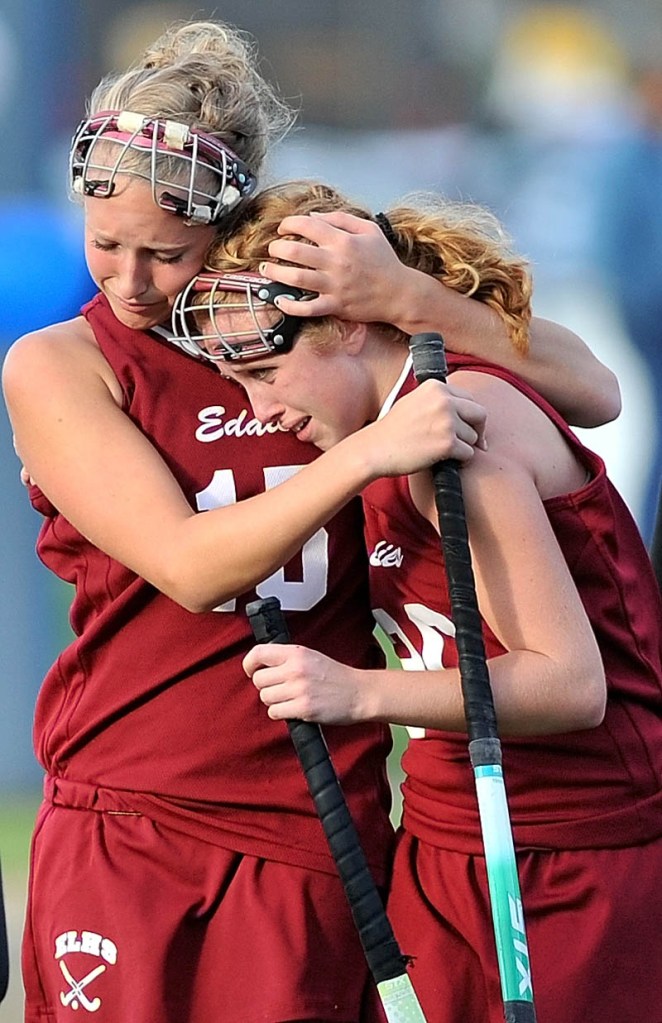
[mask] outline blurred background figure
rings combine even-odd
[[[488,134],[490,175],[476,185],[484,199],[496,206],[534,266],[537,312],[572,325],[619,375],[623,397],[623,413],[618,421],[583,439],[606,459],[611,476],[623,486],[647,541],[650,537],[650,515],[645,513],[647,489],[655,471],[654,449],[660,429],[653,377],[647,372],[644,351],[625,314],[633,279],[621,276],[620,287],[614,287],[604,240],[607,226],[620,222],[623,199],[614,185],[615,172],[635,130],[636,114],[631,82],[630,56],[604,14],[588,7],[542,4],[528,8],[506,25],[497,47],[493,72],[486,94],[485,110]],[[646,247],[649,239],[641,237],[637,244]]]
[[[599,254],[607,285],[620,308],[626,329],[645,368],[654,408],[652,430],[639,436],[639,445],[649,456],[649,469],[639,510],[639,525],[648,543],[652,538],[662,471],[662,103],[662,63],[651,63],[641,68],[636,79],[635,104],[629,129],[619,141],[607,169],[602,216]]]

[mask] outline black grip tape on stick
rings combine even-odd
[[[319,818],[344,888],[371,973],[376,983],[401,976],[406,971],[406,959],[401,952],[386,914],[381,897],[371,874],[321,729],[318,724],[299,720],[288,720],[287,725]],[[278,598],[271,597],[247,604],[246,611],[257,643],[290,643],[290,638]]]
[[[470,741],[479,740],[477,747],[472,747],[472,758],[488,756],[487,762],[494,763],[495,745],[489,741],[484,752],[480,740],[497,739],[497,725],[492,693],[486,661],[481,620],[476,597],[475,580],[471,561],[459,466],[457,460],[449,459],[434,464],[431,469],[454,623],[468,735]],[[415,377],[419,384],[431,378],[446,382],[447,366],[443,342],[439,333],[422,333],[411,338],[410,346]]]

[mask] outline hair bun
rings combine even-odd
[[[137,63],[144,68],[160,68],[176,65],[192,55],[210,54],[221,57],[233,55],[249,62],[253,62],[255,46],[248,35],[215,22],[177,23],[170,27],[153,43],[148,46]]]
[[[158,38],[126,72],[109,75],[94,91],[90,104],[91,115],[104,110],[130,110],[152,117],[178,121],[215,135],[227,143],[254,174],[258,174],[270,146],[284,137],[295,121],[295,112],[260,73],[254,41],[244,33],[222,23],[199,21],[172,25]]]

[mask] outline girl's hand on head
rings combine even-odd
[[[283,299],[278,302],[279,307],[288,314],[310,316],[333,315],[343,319],[364,322],[396,323],[399,317],[400,293],[409,274],[416,273],[402,264],[377,224],[341,211],[288,216],[279,224],[279,234],[300,236],[303,242],[283,237],[270,242],[269,253],[275,259],[281,259],[298,265],[288,266],[273,262],[262,263],[259,270],[273,280],[318,293],[318,297],[303,303]]]
[[[360,688],[357,684],[357,672],[353,669],[315,651],[296,644],[258,644],[244,658],[243,667],[258,691],[260,699],[267,709],[269,717],[274,720],[298,719],[329,724],[350,724],[360,719],[359,696]]]
[[[397,401],[386,415],[365,430],[374,432],[371,441],[373,457],[377,460],[380,475],[402,475],[411,474],[429,467],[439,460],[451,459],[466,462],[472,459],[476,448],[487,450],[485,436],[486,410],[459,387],[434,380],[428,380],[421,384],[412,392]]]

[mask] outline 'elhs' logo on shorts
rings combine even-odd
[[[88,991],[89,985],[104,973],[108,967],[116,964],[118,952],[116,944],[111,940],[95,932],[84,930],[80,932],[73,930],[64,932],[56,937],[54,957],[57,961],[63,977],[68,986],[68,990],[60,992],[60,1000],[63,1006],[76,1010],[80,1007],[89,1012],[96,1012],[102,1004],[100,996],[91,997]],[[64,959],[67,954],[82,953],[103,961],[99,963],[80,979],[74,977]]]

